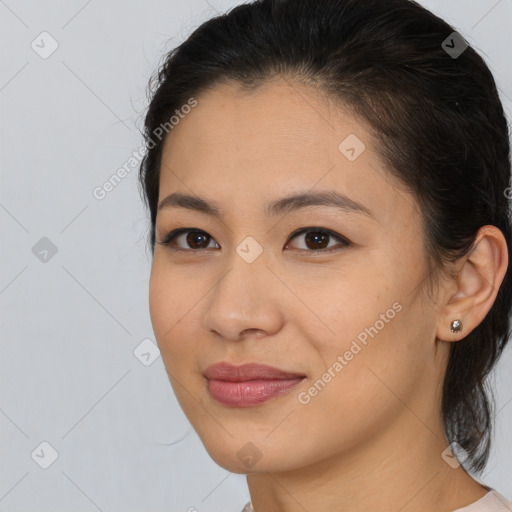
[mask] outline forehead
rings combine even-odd
[[[373,142],[365,126],[347,111],[309,88],[283,80],[276,80],[250,92],[242,91],[236,84],[222,84],[198,96],[196,105],[172,130],[167,137],[163,149],[159,201],[167,194],[177,191],[215,198],[222,204],[235,204],[238,200],[241,206],[276,198],[306,189],[334,189],[380,212],[382,220],[391,215],[393,210],[401,206],[396,200],[396,192],[373,147]]]
[[[175,151],[175,146],[201,144],[195,147],[194,155],[198,158],[209,155],[217,147],[221,146],[237,152],[237,157],[241,158],[245,152],[249,156],[259,152],[261,157],[265,157],[268,149],[274,150],[274,159],[289,151],[293,152],[285,156],[309,154],[313,153],[317,156],[324,153],[334,142],[354,131],[359,132],[360,137],[370,143],[369,137],[363,127],[358,125],[357,121],[340,108],[334,108],[325,96],[316,93],[311,89],[284,79],[279,79],[262,85],[250,91],[242,90],[239,85],[231,83],[223,83],[205,92],[197,98],[198,104],[173,130],[166,140],[166,147]]]

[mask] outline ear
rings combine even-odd
[[[455,263],[456,270],[454,280],[446,286],[445,302],[440,313],[436,330],[436,338],[445,341],[457,341],[465,337],[481,323],[491,308],[494,302],[508,267],[508,255],[507,244],[502,232],[494,226],[488,225],[479,228],[472,250],[465,256]],[[453,320],[461,320],[463,329],[455,333],[450,330]]]

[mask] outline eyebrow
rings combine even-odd
[[[324,206],[335,207],[344,211],[362,214],[375,218],[372,211],[362,204],[352,199],[345,195],[333,190],[311,192],[310,191],[282,198],[268,203],[265,209],[265,214],[268,216],[283,214],[306,207],[313,206]],[[158,206],[158,211],[169,208],[175,207],[179,207],[198,211],[219,218],[224,217],[224,213],[215,202],[209,201],[199,196],[193,196],[175,192],[162,199]]]

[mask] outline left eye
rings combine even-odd
[[[307,235],[304,237],[305,245],[310,244],[314,249],[306,246],[305,248],[299,248],[299,250],[305,250],[311,252],[316,252],[320,251],[329,252],[333,250],[332,245],[326,250],[328,246],[326,241],[330,238],[338,241],[338,244],[334,244],[334,250],[350,246],[351,244],[347,239],[332,231],[321,228],[315,228],[311,227],[301,229],[293,233],[290,236],[289,240],[296,238],[302,235]],[[286,248],[288,245],[288,241],[285,246]]]
[[[179,228],[171,231],[163,236],[159,243],[176,251],[195,251],[207,249],[209,245],[208,241],[215,241],[206,231],[190,228]],[[298,250],[312,252],[332,252],[333,246],[329,247],[327,242],[329,238],[338,240],[338,244],[334,245],[334,250],[338,250],[350,246],[351,242],[333,231],[322,228],[311,227],[299,229],[290,235],[289,240],[305,234],[304,240],[307,247],[298,249]],[[177,246],[176,242],[179,238],[185,235],[185,242],[189,245],[190,249]],[[289,241],[285,244],[285,248],[288,247]]]

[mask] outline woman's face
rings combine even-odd
[[[197,97],[198,104],[170,131],[163,150],[159,203],[173,193],[199,198],[218,210],[220,216],[170,200],[158,211],[156,223],[157,242],[172,230],[185,227],[191,231],[177,235],[169,245],[156,244],[150,282],[150,314],[156,338],[177,399],[214,461],[230,471],[240,473],[297,469],[336,456],[360,456],[373,440],[386,437],[386,446],[403,446],[431,434],[425,423],[437,414],[438,385],[448,350],[436,346],[435,333],[437,314],[426,295],[427,271],[420,217],[413,197],[397,187],[384,171],[365,126],[306,88],[280,80],[247,94],[226,83]],[[298,376],[295,380],[240,383],[213,382],[203,375],[208,366],[218,363],[268,365]],[[315,204],[315,200],[284,201],[292,196],[337,198],[338,204]]]

